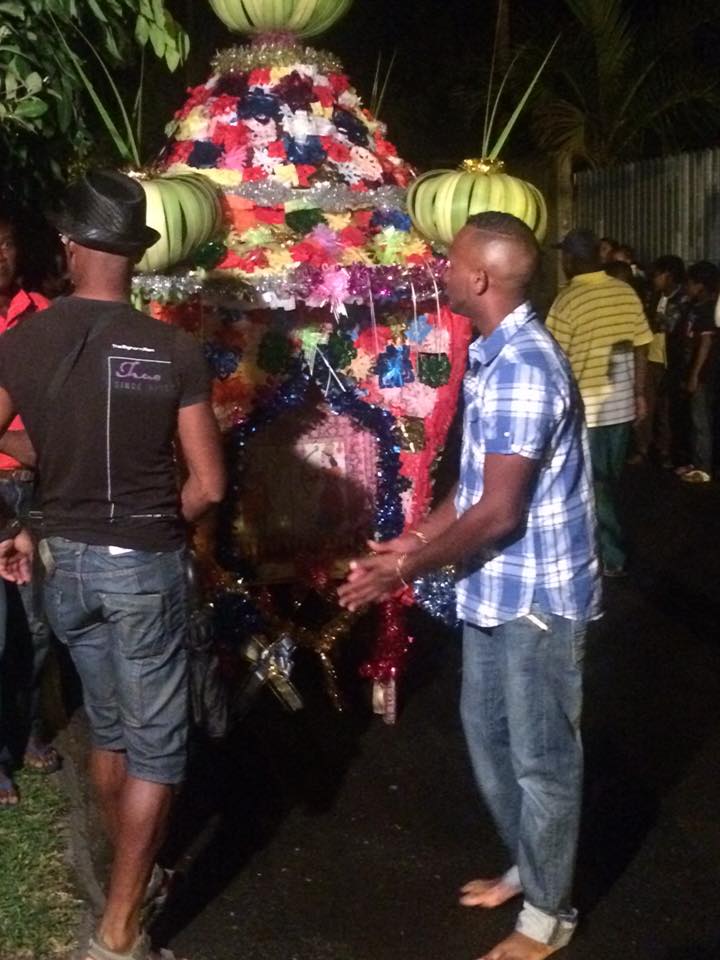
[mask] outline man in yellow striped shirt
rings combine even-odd
[[[582,397],[589,431],[599,530],[600,548],[604,571],[607,576],[623,576],[626,568],[626,555],[616,503],[616,490],[626,458],[633,422],[645,415],[644,385],[648,348],[652,335],[639,298],[628,284],[609,276],[601,269],[599,241],[590,230],[571,230],[558,246],[562,253],[563,269],[570,282],[558,295],[548,313],[547,326],[568,357]]]

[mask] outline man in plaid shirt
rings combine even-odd
[[[451,308],[469,317],[480,335],[470,348],[470,366],[465,381],[465,413],[461,475],[455,491],[419,527],[390,542],[372,545],[375,557],[354,561],[348,582],[339,589],[340,602],[351,609],[383,597],[430,570],[453,562],[459,568],[458,613],[464,624],[462,717],[477,780],[509,854],[509,870],[501,877],[471,881],[461,889],[462,904],[492,908],[522,893],[524,900],[513,934],[484,956],[483,960],[542,960],[569,943],[577,921],[571,895],[581,803],[582,751],[580,736],[583,649],[587,622],[599,615],[599,568],[596,555],[594,509],[587,436],[579,393],[564,354],[539,321],[526,297],[540,254],[533,233],[520,220],[507,214],[487,213],[472,217],[453,243],[446,285]]]

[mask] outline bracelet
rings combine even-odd
[[[425,545],[429,544],[429,539],[422,531],[418,530],[411,530],[407,533],[416,537]]]
[[[400,581],[402,585],[405,589],[409,589],[410,585],[406,581],[403,576],[402,569],[404,563],[407,558],[407,554],[403,553],[398,556],[396,563],[396,574]]]

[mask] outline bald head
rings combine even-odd
[[[452,309],[478,320],[489,312],[502,312],[504,316],[527,298],[529,286],[537,270],[539,261],[539,248],[535,236],[527,225],[512,215],[494,212],[489,212],[472,216],[465,227],[460,231],[452,245],[446,286]]]

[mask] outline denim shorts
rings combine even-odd
[[[47,617],[58,638],[66,644],[80,677],[94,746],[101,750],[126,752],[128,773],[138,779],[165,784],[176,784],[184,779],[188,725],[187,656],[188,603],[184,550],[157,553],[134,550],[117,554],[113,547],[90,545],[53,537],[40,543],[40,552],[45,568],[44,591]]]

